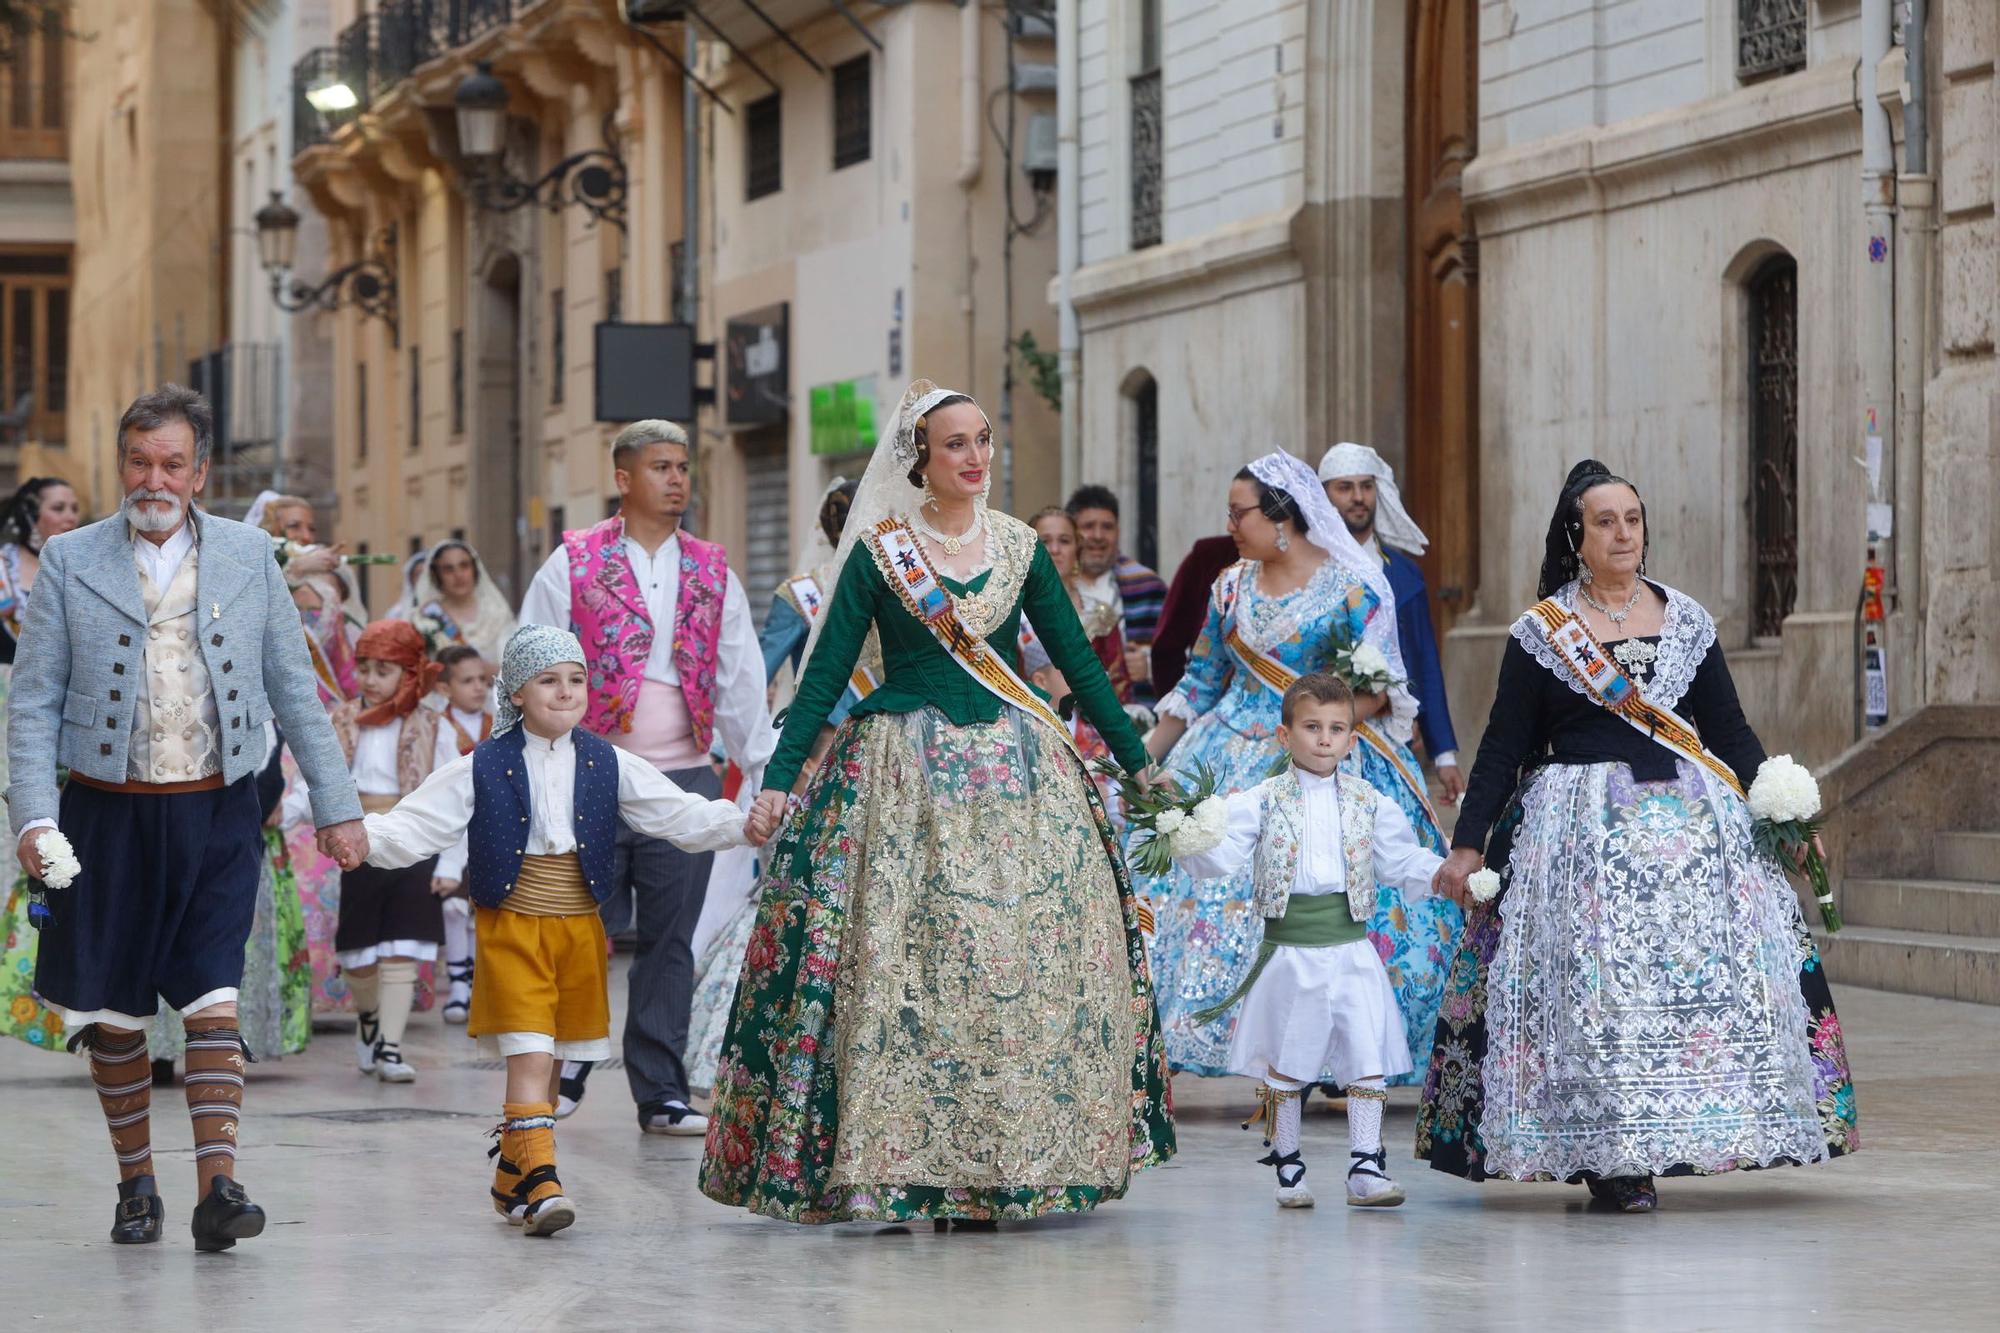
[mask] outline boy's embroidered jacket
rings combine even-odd
[[[1261,833],[1253,857],[1253,903],[1259,915],[1270,920],[1284,915],[1299,869],[1301,850],[1306,828],[1303,791],[1295,769],[1289,768],[1254,788],[1262,808]],[[1366,923],[1374,914],[1377,892],[1374,839],[1376,805],[1380,794],[1363,779],[1344,773],[1336,774],[1341,812],[1342,857],[1347,877],[1346,895],[1352,920]]]
[[[468,832],[467,893],[476,904],[489,908],[502,906],[513,889],[524,858],[531,829],[531,796],[524,754],[526,731],[518,726],[502,736],[481,743],[472,753],[474,806]],[[580,728],[569,733],[577,751],[573,792],[573,830],[584,879],[595,901],[607,901],[614,884],[615,837],[619,821],[619,769],[617,753],[609,743]]]

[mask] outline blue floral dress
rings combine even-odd
[[[1160,711],[1186,720],[1188,729],[1165,761],[1167,769],[1188,777],[1204,764],[1219,777],[1224,795],[1250,788],[1269,776],[1284,754],[1277,738],[1283,692],[1264,681],[1229,642],[1232,632],[1296,675],[1326,667],[1336,624],[1355,637],[1372,640],[1395,632],[1394,609],[1328,559],[1302,589],[1271,598],[1258,591],[1258,562],[1246,562],[1223,574],[1211,596],[1207,621],[1181,681],[1160,703]],[[1150,953],[1170,1065],[1175,1069],[1213,1077],[1228,1074],[1228,1049],[1241,1005],[1207,1024],[1195,1024],[1192,1015],[1216,1004],[1238,987],[1254,962],[1263,924],[1253,909],[1249,866],[1231,880],[1198,882],[1179,868],[1161,877],[1136,877],[1135,886],[1153,908],[1157,923]],[[1427,1064],[1443,985],[1464,919],[1456,904],[1437,898],[1407,904],[1398,888],[1382,884],[1369,930],[1396,990],[1416,1073],[1390,1080],[1399,1083],[1417,1082]],[[1448,849],[1432,813],[1401,779],[1392,761],[1358,742],[1343,765],[1402,806],[1424,847],[1442,854]],[[1376,726],[1411,774],[1421,771],[1406,744],[1415,705],[1399,686],[1391,715]]]

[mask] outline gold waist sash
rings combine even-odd
[[[504,910],[532,916],[570,916],[596,912],[597,905],[588,888],[577,855],[571,852],[555,855],[525,855],[514,885],[502,904]]]
[[[359,793],[359,800],[365,814],[385,814],[391,812],[396,806],[401,798],[395,795],[368,793]]]

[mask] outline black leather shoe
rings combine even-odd
[[[243,1187],[230,1177],[217,1177],[208,1195],[199,1202],[194,1210],[191,1227],[196,1249],[205,1252],[221,1251],[233,1247],[237,1240],[255,1237],[264,1229],[265,1215],[262,1209],[250,1201]]]
[[[113,1242],[119,1244],[149,1244],[160,1240],[164,1219],[163,1202],[157,1194],[155,1176],[142,1175],[119,1183],[119,1199],[110,1235]]]

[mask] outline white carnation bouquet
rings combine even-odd
[[[1342,623],[1336,620],[1329,642],[1329,658],[1327,669],[1342,678],[1356,693],[1377,694],[1385,693],[1401,680],[1393,672],[1389,662],[1380,649],[1359,639]]]
[[[1176,859],[1209,851],[1220,844],[1227,830],[1227,806],[1219,793],[1220,777],[1204,763],[1195,769],[1191,789],[1169,782],[1146,789],[1114,765],[1101,761],[1097,768],[1117,781],[1126,822],[1144,841],[1135,838],[1129,859],[1133,870],[1150,877],[1168,873]]]
[[[1821,799],[1818,786],[1810,771],[1786,754],[1765,759],[1747,793],[1747,803],[1753,819],[1752,834],[1757,849],[1782,866],[1797,866],[1810,880],[1828,932],[1837,932],[1843,925],[1830,890],[1827,868],[1816,841],[1820,825]]]
[[[1472,873],[1467,880],[1467,887],[1471,897],[1475,903],[1484,904],[1493,900],[1501,890],[1501,880],[1498,873],[1489,868],[1483,868]]]
[[[66,889],[73,883],[81,868],[72,845],[58,829],[50,828],[42,831],[36,841],[36,850],[42,861],[42,875],[31,883],[40,888],[31,890],[29,912],[31,922],[39,929],[45,925],[50,915],[44,891]]]

